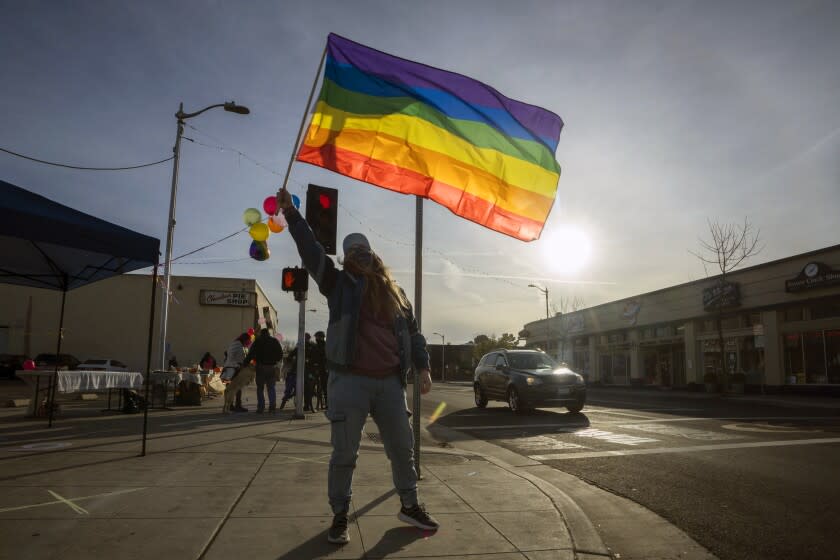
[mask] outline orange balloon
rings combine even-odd
[[[272,233],[279,233],[283,231],[285,227],[275,220],[275,216],[272,216],[268,219],[267,224]]]

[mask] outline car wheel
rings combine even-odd
[[[585,402],[583,399],[581,399],[571,404],[566,406],[567,410],[572,413],[578,413],[584,408]]]
[[[510,387],[508,391],[507,397],[508,405],[511,411],[516,414],[523,414],[527,412],[527,408],[524,403],[521,399],[519,395],[518,390],[514,387]]]
[[[484,408],[488,405],[488,400],[486,395],[480,384],[476,383],[474,387],[474,399],[476,407],[480,408]]]

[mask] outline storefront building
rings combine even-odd
[[[746,387],[799,390],[809,392],[840,393],[840,245],[731,272],[722,284],[720,277],[712,277],[529,323],[520,334],[528,346],[543,348],[560,360],[568,362],[592,382],[614,385],[644,385],[684,387],[704,384],[705,374],[725,371],[731,374],[743,374]],[[721,359],[718,318],[722,325],[724,353]]]
[[[235,337],[251,328],[259,329],[262,324],[278,325],[277,312],[255,279],[172,276],[167,335],[167,357],[175,356],[180,366],[195,365],[208,350],[220,362],[228,345]],[[125,363],[131,371],[144,371],[146,362],[151,292],[151,280],[148,275],[126,274],[84,286],[67,293],[62,351],[81,359],[115,359]],[[55,353],[61,294],[55,291],[4,284],[0,286],[0,353],[21,354],[34,358],[39,353]],[[158,287],[154,323],[153,346],[153,367],[158,368],[161,354],[159,350],[160,304],[162,289]]]

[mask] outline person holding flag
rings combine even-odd
[[[328,497],[334,516],[328,535],[328,542],[339,544],[350,542],[347,526],[353,473],[358,455],[362,429],[369,413],[378,426],[392,470],[393,482],[401,500],[400,520],[425,530],[438,530],[438,523],[417,500],[417,474],[414,464],[414,437],[409,421],[406,402],[406,376],[413,366],[420,371],[420,392],[426,395],[432,386],[426,340],[418,330],[411,306],[404,292],[394,281],[380,257],[373,251],[366,237],[359,233],[352,233],[343,240],[344,266],[340,270],[327,255],[303,217],[294,206],[290,195],[284,187],[277,194],[278,207],[282,210],[303,263],[327,300],[329,311],[325,353],[329,375],[327,388],[329,408],[326,414],[331,422],[333,448],[328,470]]]

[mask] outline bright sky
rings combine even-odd
[[[171,155],[176,131],[174,114],[183,100],[187,112],[232,99],[251,108],[249,117],[214,110],[190,120],[184,135],[204,144],[183,141],[174,246],[175,257],[243,228],[242,212],[276,191],[285,172],[329,31],[386,52],[461,73],[489,84],[507,96],[552,110],[566,121],[556,156],[563,169],[555,204],[541,240],[526,244],[463,220],[431,202],[425,202],[422,329],[431,341],[463,342],[479,334],[515,332],[544,314],[544,296],[528,284],[547,286],[552,305],[577,296],[589,306],[704,277],[702,265],[688,252],[707,231],[706,218],[741,222],[746,215],[761,230],[765,248],[752,265],[838,243],[840,196],[840,64],[840,3],[832,1],[562,2],[428,0],[421,2],[366,1],[164,2],[61,2],[0,0],[0,62],[2,66],[0,146],[42,159],[86,166],[121,166],[160,160]],[[44,166],[0,153],[0,178],[101,218],[165,240],[172,163],[130,172],[82,172]],[[339,233],[364,232],[413,300],[414,200],[304,164],[293,165],[289,189],[302,197],[309,182],[340,189]],[[281,332],[295,339],[298,306],[279,287],[280,269],[299,262],[287,231],[270,237],[271,259],[261,263],[249,259],[247,232],[184,259],[173,269],[175,274],[257,278],[281,314]],[[307,331],[326,328],[326,301],[315,293],[307,305]]]

